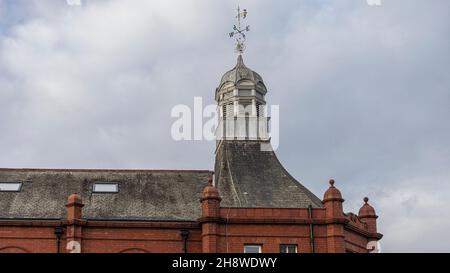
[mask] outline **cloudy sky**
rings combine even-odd
[[[357,212],[364,196],[368,196],[379,214],[379,230],[386,235],[382,241],[382,252],[450,251],[450,62],[450,0],[381,0],[381,6],[369,6],[366,0],[333,1],[329,0],[255,1],[240,0],[239,4],[249,10],[248,21],[251,27],[244,60],[247,65],[262,75],[269,90],[267,103],[280,105],[280,144],[277,155],[289,171],[321,198],[331,177],[346,198],[345,210]],[[193,106],[194,96],[201,96],[205,104],[214,103],[214,92],[223,73],[234,66],[236,59],[232,40],[226,35],[231,29],[238,1],[210,1],[84,0],[82,6],[68,6],[65,0],[0,0],[0,167],[198,169],[213,169],[214,143],[205,141],[173,141],[169,132],[174,119],[170,115],[172,107],[178,104]]]

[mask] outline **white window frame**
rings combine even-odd
[[[245,244],[244,247],[244,253],[262,253],[262,245],[258,244]],[[247,247],[256,247],[258,248],[258,252],[247,252]]]
[[[0,182],[0,192],[20,192],[23,184],[22,182]],[[12,186],[10,185],[14,185],[18,186],[12,189],[11,188],[7,188],[8,186]]]
[[[94,182],[92,188],[93,193],[118,193],[119,191],[119,186],[117,182]],[[105,189],[101,190],[96,188],[96,186],[113,186],[115,187],[114,190],[109,190]]]

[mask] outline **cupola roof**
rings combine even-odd
[[[231,82],[235,84],[242,80],[249,80],[255,84],[255,85],[259,83],[259,82],[263,83],[263,80],[261,76],[257,73],[249,68],[245,66],[241,53],[238,57],[236,66],[232,69],[227,72],[222,76],[221,81],[219,87],[220,88],[224,83]]]
[[[369,198],[367,197],[364,198],[364,203],[362,207],[360,209],[358,215],[363,218],[368,217],[377,217],[375,210],[372,206],[368,204]]]

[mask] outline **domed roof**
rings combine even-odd
[[[210,176],[207,186],[203,189],[202,196],[202,200],[209,199],[217,199],[221,200],[220,195],[216,187],[214,187],[212,183],[212,179]]]
[[[82,204],[82,200],[80,196],[79,197],[78,193],[74,193],[72,194],[68,197],[67,204]]]
[[[263,80],[261,76],[257,73],[245,66],[244,62],[243,61],[242,55],[239,55],[238,57],[236,66],[231,70],[227,72],[223,75],[220,83],[219,88],[225,83],[228,82],[232,82],[235,84],[244,79],[252,81],[255,85],[259,82],[263,82]]]
[[[335,181],[332,178],[329,182],[330,186],[328,190],[325,192],[324,197],[324,201],[335,201],[333,200],[343,201],[341,192],[334,186]]]
[[[359,211],[358,216],[363,218],[366,217],[377,217],[376,214],[375,210],[372,206],[368,204],[369,199],[366,196],[364,199],[365,204],[361,207]]]

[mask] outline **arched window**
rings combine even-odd
[[[139,248],[127,248],[129,249],[125,249],[121,251],[119,252],[121,253],[150,253],[147,250]]]
[[[29,251],[21,247],[11,246],[6,247],[0,248],[0,253],[29,253]]]

